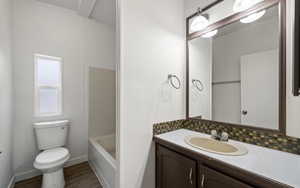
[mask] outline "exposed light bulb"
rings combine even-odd
[[[240,19],[240,22],[245,23],[250,23],[255,21],[259,19],[264,16],[264,15],[266,12],[266,10],[262,10],[262,11],[255,13],[252,14],[244,18]]]
[[[214,36],[218,33],[218,32],[217,28],[216,30],[211,31],[201,36],[203,38],[210,38]]]
[[[257,4],[258,3],[262,2],[264,0],[236,0],[233,7],[233,10],[235,13],[243,11]]]
[[[191,33],[192,32],[194,32],[202,30],[206,28],[209,24],[209,22],[207,18],[201,15],[198,16],[192,20],[192,22],[190,26]]]

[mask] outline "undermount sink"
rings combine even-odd
[[[224,155],[237,156],[244,155],[248,153],[248,149],[243,146],[238,144],[226,142],[219,141],[209,138],[202,137],[198,136],[189,136],[185,138],[185,142],[190,145],[196,148],[213,153]]]

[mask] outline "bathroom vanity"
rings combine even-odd
[[[300,181],[299,177],[300,171],[300,156],[292,154],[265,148],[235,141],[230,141],[243,145],[248,151],[247,155],[237,156],[227,156],[204,151],[197,148],[193,147],[186,143],[185,138],[192,135],[208,138],[208,135],[184,129],[174,131],[155,136],[154,140],[156,144],[156,188],[232,188],[243,188],[262,187],[267,188],[300,187]]]
[[[218,0],[211,4],[187,18],[186,23],[187,28],[186,99],[186,119],[154,125],[154,139],[156,146],[156,188],[248,188],[259,187],[263,188],[300,187],[300,139],[293,138],[286,136],[286,4],[286,0],[265,0],[247,7],[237,8],[245,2],[251,3],[255,1],[235,1],[233,8],[234,14],[208,26],[209,18],[213,11],[213,7],[227,2]],[[211,131],[229,135],[229,142],[216,141],[208,135]]]

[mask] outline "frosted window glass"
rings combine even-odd
[[[37,73],[38,85],[49,85],[56,86],[60,84],[60,61],[51,59],[38,57],[38,68]]]
[[[58,89],[54,88],[40,88],[39,91],[39,110],[41,114],[45,114],[58,113],[59,109],[59,99],[58,95],[59,93]]]
[[[61,78],[62,74],[61,65],[62,63],[60,58],[41,55],[36,54],[35,57],[36,62],[35,67],[35,92],[37,97],[35,101],[36,116],[46,116],[61,115],[62,111],[62,80]]]

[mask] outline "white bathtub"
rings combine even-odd
[[[106,135],[108,136],[103,136],[89,139],[89,162],[98,177],[103,185],[103,188],[115,188],[115,178],[116,170],[115,149],[115,135]]]

